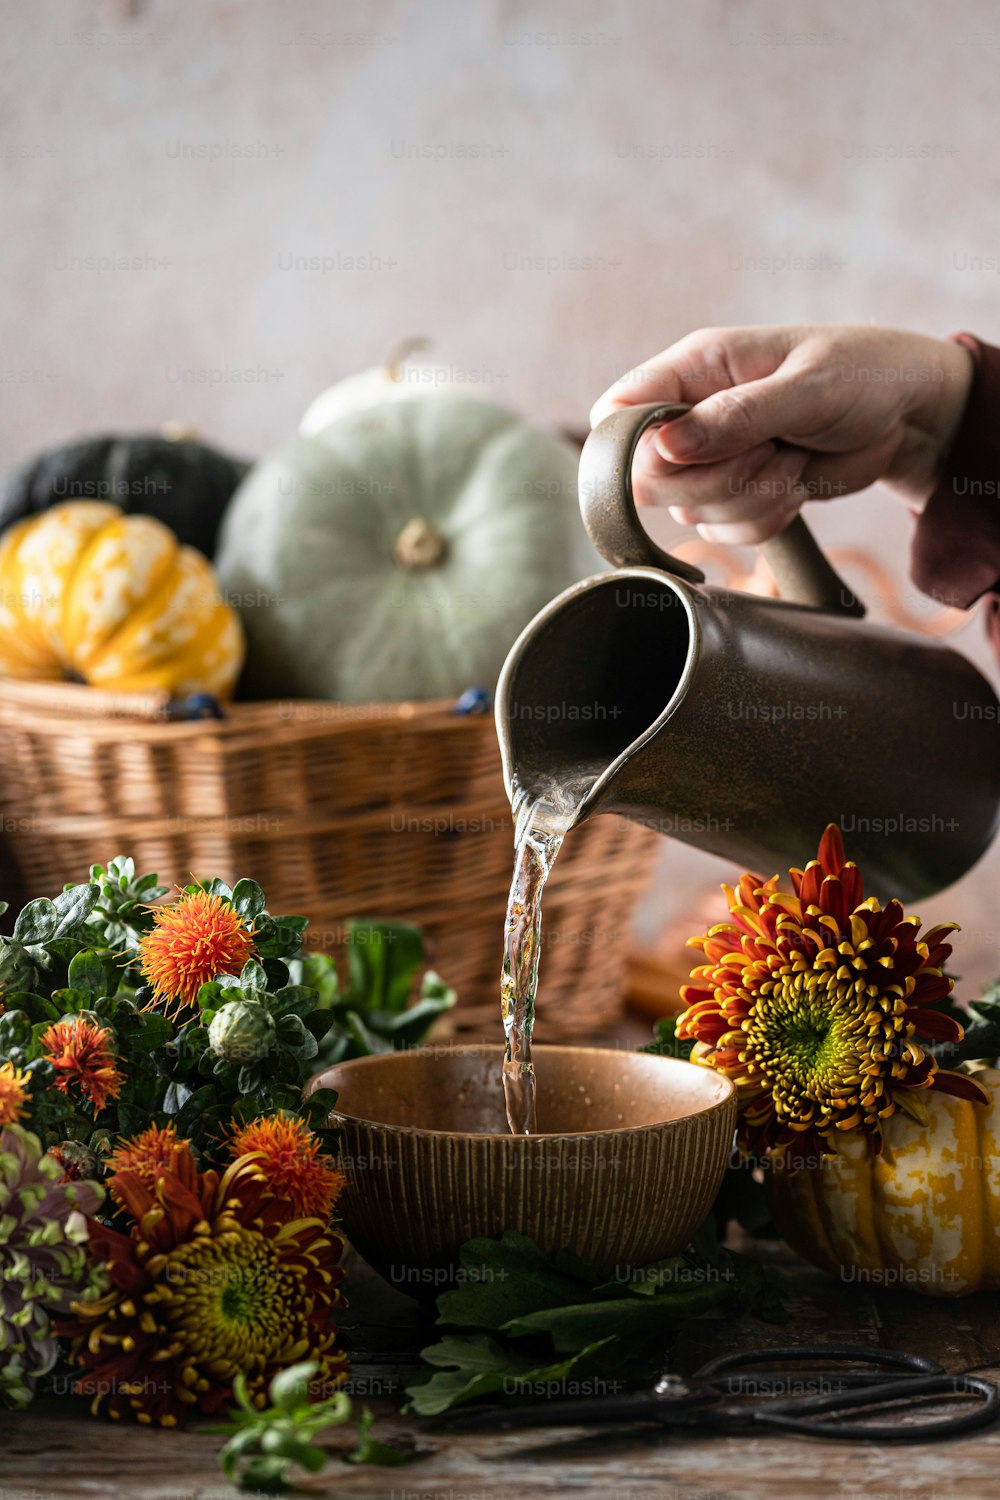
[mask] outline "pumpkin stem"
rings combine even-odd
[[[399,383],[403,377],[403,367],[407,359],[414,354],[425,352],[431,348],[431,340],[421,336],[416,336],[401,341],[391,350],[385,362],[386,373],[391,381]]]
[[[425,518],[417,516],[410,519],[404,526],[397,537],[393,547],[393,554],[397,562],[408,571],[424,571],[437,567],[447,554],[448,548],[446,540]]]
[[[162,423],[160,431],[162,437],[170,441],[180,442],[185,441],[201,441],[201,432],[193,425],[180,419],[170,419]]]

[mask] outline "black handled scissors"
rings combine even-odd
[[[447,1422],[451,1429],[483,1426],[517,1428],[654,1423],[669,1429],[704,1429],[721,1433],[744,1433],[762,1428],[825,1438],[872,1442],[920,1442],[967,1433],[994,1423],[1000,1413],[1000,1392],[991,1382],[970,1374],[947,1374],[940,1365],[922,1356],[846,1344],[816,1344],[746,1351],[710,1360],[687,1379],[668,1374],[651,1389],[570,1400],[550,1400],[528,1407],[493,1407],[459,1414]],[[927,1401],[945,1405],[944,1415],[902,1423],[900,1416],[917,1410]],[[888,1421],[851,1420],[885,1408],[892,1409]]]

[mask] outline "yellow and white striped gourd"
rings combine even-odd
[[[24,679],[79,680],[110,691],[165,692],[178,697],[201,691],[223,698],[231,695],[243,661],[243,634],[236,614],[223,599],[210,563],[194,549],[180,546],[170,529],[150,516],[122,514],[117,506],[101,502],[82,501],[61,505],[12,527],[0,541],[0,675]]]
[[[1000,1291],[1000,1070],[985,1067],[974,1074],[991,1098],[989,1106],[930,1090],[921,1097],[928,1114],[925,1125],[899,1110],[884,1123],[884,1154],[872,1158],[860,1133],[847,1133],[837,1140],[837,1155],[795,1174],[777,1170],[768,1174],[769,1201],[777,1229],[801,1255],[848,1282],[905,1289],[933,1296],[957,1296],[976,1291]]]

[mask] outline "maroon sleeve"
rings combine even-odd
[[[1000,350],[962,332],[954,338],[972,352],[975,366],[973,380],[965,412],[939,481],[917,521],[911,552],[911,578],[924,593],[951,607],[968,608],[985,593],[991,595],[987,602],[987,629],[1000,658]]]

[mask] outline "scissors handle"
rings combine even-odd
[[[886,1442],[891,1441],[917,1442],[961,1435],[994,1423],[1000,1413],[1000,1392],[992,1383],[974,1376],[938,1374],[905,1377],[843,1392],[763,1403],[753,1411],[754,1424],[817,1437],[854,1441]],[[971,1407],[963,1400],[960,1407],[944,1416],[916,1422],[889,1422],[843,1421],[838,1417],[841,1412],[872,1410],[898,1402],[910,1410],[928,1398],[962,1398],[970,1396],[979,1398]]]
[[[869,1374],[844,1375],[838,1378],[867,1381],[883,1379],[879,1371],[897,1371],[915,1375],[945,1373],[938,1363],[924,1356],[868,1346],[842,1343],[820,1343],[752,1349],[718,1357],[702,1365],[692,1379],[715,1384],[718,1376],[771,1364],[793,1364],[819,1361],[824,1368],[823,1374],[831,1374],[830,1367],[845,1364],[868,1364],[877,1368]]]

